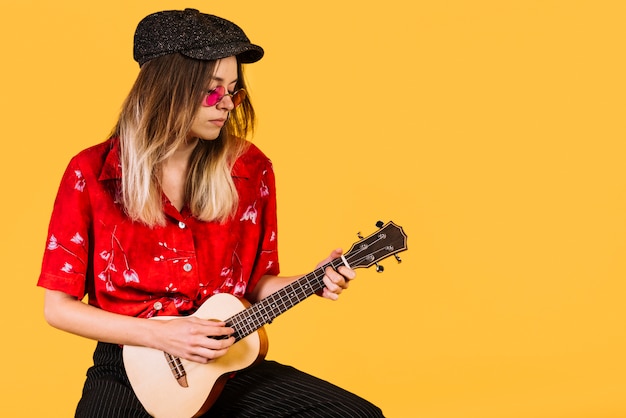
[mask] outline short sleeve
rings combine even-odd
[[[91,210],[89,197],[87,188],[90,181],[89,174],[84,172],[79,165],[78,158],[74,157],[70,162],[62,178],[55,201],[49,225],[46,245],[43,258],[41,271],[37,285],[48,289],[61,291],[81,299],[86,293],[86,277],[88,265],[89,244],[90,240]]]

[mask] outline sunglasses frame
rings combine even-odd
[[[216,106],[224,97],[229,96],[233,104],[234,108],[238,107],[242,103],[245,98],[247,93],[244,89],[240,89],[232,93],[228,93],[226,89],[222,86],[218,86],[213,89],[208,91],[207,91],[202,101],[202,106],[209,107]]]

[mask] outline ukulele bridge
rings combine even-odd
[[[171,371],[174,377],[181,387],[188,387],[188,384],[186,376],[186,372],[183,365],[181,361],[178,357],[172,356],[171,354],[163,352],[167,361]]]

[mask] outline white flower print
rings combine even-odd
[[[223,267],[220,276],[224,278],[222,284],[214,290],[213,294],[224,293],[231,293],[236,296],[240,297],[244,296],[247,285],[243,277],[242,264],[236,250],[233,253],[230,267]],[[206,288],[202,293],[206,295]],[[236,269],[239,273],[234,273]]]
[[[86,184],[86,182],[80,170],[76,170],[74,171],[76,178],[76,180],[74,188],[78,191],[83,192]]]
[[[112,271],[114,273],[118,271],[117,267],[115,264],[115,256],[117,249],[122,256],[124,261],[125,268],[122,273],[125,283],[140,283],[140,278],[138,273],[134,269],[130,267],[127,255],[126,255],[125,251],[116,235],[117,226],[115,226],[111,235],[111,250],[102,250],[99,254],[102,259],[106,261],[105,268],[96,276],[101,280],[106,282],[105,287],[108,292],[116,291],[111,276]]]
[[[232,288],[234,285],[234,281],[232,277],[232,269],[227,267],[224,267],[221,272],[220,276],[225,278],[221,287],[223,287]]]
[[[245,293],[246,288],[246,284],[244,281],[240,280],[241,281],[238,281],[232,294],[238,297],[243,297]]]
[[[139,283],[139,277],[136,271],[133,269],[128,268],[123,272],[123,276],[124,278],[126,283],[134,282],[135,283]]]
[[[66,262],[65,262],[63,267],[60,269],[64,272],[68,273],[72,273],[73,271],[73,267],[70,263]]]
[[[174,247],[169,247],[167,243],[163,242],[159,242],[158,245],[162,247],[169,252],[174,254],[176,256],[167,257],[162,254],[153,258],[154,262],[166,261],[170,261],[173,263],[177,263],[181,261],[188,262],[189,258],[195,256],[194,251],[189,251],[179,250]]]
[[[76,260],[83,265],[85,265],[84,260],[73,250],[60,243],[57,237],[52,233],[48,241],[47,250],[54,251],[60,249],[72,256],[72,258]],[[77,233],[69,240],[73,243],[81,247],[83,251],[85,250],[84,245],[84,241],[79,233]],[[68,262],[64,262],[63,268],[61,266],[61,271],[68,273],[77,273],[74,269],[73,265]]]
[[[240,220],[240,221],[244,221],[249,220],[254,224],[256,224],[257,216],[258,216],[258,212],[255,206],[256,206],[256,201],[254,204],[248,207],[242,216]]]
[[[163,253],[153,257],[153,262],[169,262],[174,264],[179,263],[188,263],[190,259],[195,258],[195,250],[183,250],[170,246],[165,242],[158,242],[158,245],[163,249]],[[178,308],[185,306],[189,307],[190,300],[186,298],[182,298],[179,296],[173,296],[173,295],[168,298],[173,301],[174,305]],[[165,292],[172,294],[176,294],[179,290],[177,286],[172,282],[165,287]],[[207,294],[206,286],[201,283],[199,285],[203,294]]]
[[[215,294],[222,293],[226,293],[230,292],[234,285],[234,280],[232,276],[233,272],[233,269],[228,267],[224,267],[219,275],[224,278],[224,279],[221,285],[212,292]],[[204,289],[202,294],[206,294],[206,289]],[[233,258],[237,258],[236,253]]]
[[[260,193],[261,197],[264,197],[269,196],[269,188],[263,181],[260,188]]]
[[[84,242],[84,240],[82,236],[77,232],[71,239],[71,243],[72,242],[78,245],[82,245]]]
[[[47,248],[49,250],[54,250],[58,248],[59,247],[57,238],[52,234],[49,239],[49,242]]]

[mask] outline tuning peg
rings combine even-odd
[[[384,222],[379,220],[379,221],[376,222],[376,227],[381,228],[384,226]]]
[[[384,266],[380,265],[377,263],[375,263],[376,267],[376,272],[381,273],[384,271]]]
[[[400,262],[401,264],[402,260],[399,255],[395,254],[394,255],[394,256],[399,264]]]

